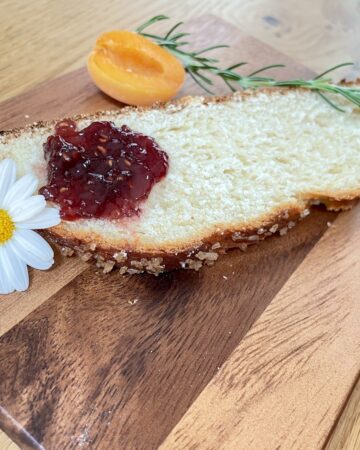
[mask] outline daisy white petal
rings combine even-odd
[[[13,286],[11,284],[6,271],[5,270],[5,262],[3,259],[3,246],[0,246],[0,294],[7,294],[11,293],[15,290]]]
[[[60,217],[59,212],[56,208],[46,208],[35,216],[27,220],[18,222],[16,224],[17,229],[44,229],[52,227],[58,225],[61,221]]]
[[[16,177],[16,166],[15,162],[9,159],[6,159],[0,162],[0,208],[2,205],[2,203],[9,188],[15,183]]]
[[[7,294],[16,291],[25,291],[29,285],[29,276],[27,266],[42,270],[48,270],[54,263],[54,252],[48,243],[31,229],[44,229],[60,224],[60,212],[54,208],[47,208],[46,201],[43,195],[33,195],[36,190],[38,183],[36,177],[31,174],[25,175],[16,182],[16,165],[14,161],[7,159],[0,163],[0,286],[0,294]]]
[[[47,270],[53,265],[54,261],[51,257],[51,259],[47,259],[47,255],[43,254],[39,256],[35,254],[28,250],[28,246],[24,247],[23,242],[18,242],[15,235],[13,240],[10,241],[8,245],[11,251],[19,257],[23,262],[29,266],[39,270]]]
[[[8,211],[12,217],[12,218],[15,223],[19,221],[24,221],[29,219],[35,216],[45,209],[46,205],[45,198],[41,195],[36,195],[29,198],[20,201],[16,203],[8,209]]]
[[[11,286],[5,274],[6,273],[1,273],[0,276],[0,295],[4,295],[12,293],[15,289]]]
[[[27,174],[15,182],[8,190],[3,200],[2,204],[3,208],[9,208],[18,202],[26,198],[31,196],[34,192],[38,184],[38,182],[35,176],[31,174]]]
[[[11,250],[8,245],[2,245],[2,261],[3,263],[1,268],[4,270],[11,285],[15,290],[20,291],[25,291],[29,286],[29,279],[28,272],[26,264],[15,255]]]
[[[50,245],[39,235],[35,232],[31,230],[26,229],[22,229],[16,231],[13,238],[17,245],[17,248],[26,248],[28,252],[34,255],[34,257],[38,258],[44,261],[53,260],[54,253]]]

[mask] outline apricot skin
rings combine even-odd
[[[98,88],[114,99],[130,105],[147,106],[159,101],[166,101],[175,96],[183,84],[185,77],[185,71],[180,61],[166,50],[144,37],[130,31],[114,31],[105,33],[98,38],[95,48],[89,56],[87,65],[90,76]]]

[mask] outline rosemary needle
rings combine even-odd
[[[167,20],[170,18],[162,14],[152,18],[137,28],[136,32],[145,37],[152,39],[160,46],[165,48],[182,62],[186,71],[190,76],[202,89],[213,95],[212,88],[213,82],[209,75],[220,78],[227,86],[231,91],[235,91],[236,87],[244,89],[255,89],[261,87],[299,87],[311,90],[315,92],[331,106],[342,113],[346,111],[333,101],[335,100],[329,98],[327,94],[334,94],[339,95],[348,101],[360,108],[360,89],[353,86],[346,86],[333,83],[331,78],[328,75],[339,68],[354,65],[350,62],[339,64],[325,71],[312,79],[308,80],[297,79],[291,80],[279,81],[272,77],[258,76],[269,69],[286,67],[281,64],[275,64],[261,68],[247,75],[242,75],[234,70],[245,67],[246,62],[240,62],[229,67],[225,68],[221,68],[217,59],[206,56],[203,54],[215,49],[230,47],[227,45],[216,45],[197,51],[190,51],[183,48],[189,44],[188,40],[190,33],[180,32],[179,30],[183,22],[176,23],[163,37],[146,31],[150,26],[160,21]]]

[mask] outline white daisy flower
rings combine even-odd
[[[29,285],[29,279],[27,266],[42,270],[50,269],[54,262],[54,253],[49,244],[39,235],[31,230],[49,228],[60,223],[59,211],[54,208],[47,208],[45,198],[41,195],[33,195],[37,188],[38,181],[34,175],[28,174],[16,181],[16,163],[12,160],[6,159],[0,162],[0,294],[7,294],[15,291],[25,291]]]

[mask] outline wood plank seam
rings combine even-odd
[[[338,446],[335,442],[336,437],[336,433],[339,425],[340,420],[344,417],[344,414],[349,403],[354,394],[355,390],[359,388],[360,384],[360,370],[358,376],[354,382],[353,386],[343,404],[343,406],[339,413],[335,422],[329,433],[329,434],[324,444],[324,450],[337,450]],[[346,447],[347,450],[358,450],[355,448],[350,448]],[[344,448],[341,444],[341,448],[345,450],[345,446]],[[339,441],[339,446],[341,443]]]
[[[202,392],[161,445],[161,449],[179,449],[197,447],[211,449],[215,448],[270,449],[283,445],[287,448],[322,448],[334,426],[333,414],[340,415],[349,393],[357,378],[360,349],[359,336],[353,347],[351,330],[360,330],[360,321],[355,312],[357,308],[359,279],[353,289],[349,283],[357,273],[359,261],[353,254],[352,261],[345,262],[344,255],[359,238],[360,210],[359,207],[348,215],[344,213],[313,249],[283,287],[276,297],[238,346],[218,373]],[[314,273],[322,273],[321,280],[326,281],[326,273],[319,271],[321,264],[328,266],[329,254],[333,255],[333,284],[340,283],[337,293],[331,286],[322,285],[316,288],[320,293],[326,288],[327,298],[315,295],[312,306],[309,296],[314,296]],[[308,321],[314,313],[316,321],[326,334],[315,335],[311,330],[313,338],[309,340],[303,325],[297,329],[294,317],[301,316]],[[312,342],[319,342],[323,352],[316,350],[307,356],[305,365],[302,369],[296,354]],[[276,336],[284,319],[295,330],[289,341],[284,341]],[[330,397],[341,390],[343,400],[336,406]],[[302,395],[309,400],[312,396],[317,409],[301,401]],[[281,377],[281,384],[277,382],[279,366],[286,360]],[[282,428],[288,431],[286,435],[276,436],[273,431]],[[256,360],[249,356],[256,351],[260,352],[262,358]],[[343,313],[336,323],[332,312],[337,315],[340,307]],[[317,383],[324,393],[317,399],[321,391],[314,390]],[[288,414],[287,419],[283,412],[279,415],[280,405]],[[331,357],[333,357],[332,371],[328,372]],[[315,311],[315,304],[322,312],[321,316]],[[211,436],[216,436],[217,440],[212,445]],[[352,354],[355,359],[347,359],[347,354]],[[271,410],[274,416],[263,415]],[[291,303],[286,299],[294,293]],[[285,379],[293,389],[286,388]],[[250,433],[255,426],[258,434]],[[306,381],[312,373],[315,379]],[[332,347],[336,353],[331,355]],[[240,413],[244,410],[246,415]]]

